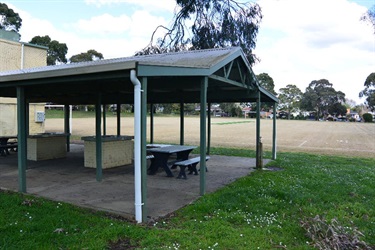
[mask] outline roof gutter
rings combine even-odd
[[[136,70],[130,70],[130,79],[134,86],[134,162],[135,196],[135,218],[138,223],[142,223],[142,205],[143,207],[142,199],[141,176],[141,92],[142,92],[141,88],[141,84],[136,75]]]

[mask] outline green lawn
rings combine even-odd
[[[179,210],[172,216],[144,225],[138,225],[109,216],[103,213],[81,209],[64,203],[54,202],[43,199],[10,192],[0,192],[0,249],[132,249],[136,248],[143,249],[313,249],[313,243],[319,243],[318,234],[328,237],[330,232],[335,232],[348,239],[364,233],[359,239],[363,244],[361,249],[366,249],[365,244],[375,247],[375,158],[351,158],[294,153],[279,153],[277,160],[268,165],[281,171],[257,171],[212,194],[205,195],[193,204]],[[254,153],[239,149],[212,148],[211,154],[220,154],[253,157]],[[330,241],[340,243],[333,235]],[[311,237],[307,237],[307,232],[311,232]]]

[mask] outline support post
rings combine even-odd
[[[256,119],[256,169],[262,169],[261,158],[261,150],[260,145],[261,141],[260,136],[260,115],[261,97],[259,89],[258,92],[257,102]]]
[[[142,205],[143,203],[142,210],[142,220],[143,222],[147,222],[147,162],[146,158],[147,152],[146,153],[147,135],[147,78],[145,77],[144,76],[141,80],[142,93],[141,98],[141,175]],[[152,109],[151,112],[152,114]]]
[[[275,160],[276,160],[277,156],[277,138],[276,121],[276,114],[277,110],[276,109],[277,103],[275,102],[273,106],[273,132],[272,149],[272,159]]]
[[[207,97],[208,77],[204,77],[202,80],[201,84],[200,97],[200,195],[204,195],[206,191],[206,113]]]
[[[184,145],[184,103],[182,100],[180,103],[180,145]]]
[[[154,142],[154,104],[151,104],[150,107],[150,143],[153,144]]]
[[[103,122],[103,134],[105,137],[106,133],[106,106],[104,103],[102,106],[103,112],[102,110]]]
[[[208,116],[207,133],[207,155],[210,155],[211,136],[211,103],[208,103]]]
[[[100,182],[102,179],[102,145],[101,126],[101,96],[102,95],[98,94],[97,101],[95,106],[96,120],[96,168],[96,180]]]
[[[117,136],[120,136],[121,134],[121,105],[122,104],[118,103],[116,105],[116,109],[117,125]]]
[[[70,109],[69,105],[64,105],[64,132],[66,135],[66,148],[67,152],[70,152]]]
[[[25,92],[23,87],[17,87],[17,112],[18,128],[17,126],[18,132],[18,179],[19,189],[18,187],[19,192],[26,193],[26,180],[27,158],[27,146],[26,111],[26,103]]]
[[[30,112],[30,105],[25,99],[25,125],[26,135],[26,139],[30,134],[30,114],[29,116]]]

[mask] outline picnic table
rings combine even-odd
[[[17,139],[17,136],[0,136],[0,155],[2,156],[6,156],[10,154],[9,151],[9,149],[16,151],[17,147],[17,143],[15,142],[9,142],[9,139]]]
[[[166,172],[168,177],[173,177],[173,173],[171,171],[169,167],[168,162],[169,159],[172,154],[176,154],[177,156],[176,157],[177,161],[186,160],[188,159],[190,152],[194,149],[198,147],[194,146],[174,145],[173,145],[172,146],[160,147],[152,148],[148,149],[148,152],[153,154],[151,155],[155,156],[151,159],[151,164],[149,168],[149,173],[150,175],[154,175],[157,171],[159,167],[162,167],[165,171]]]

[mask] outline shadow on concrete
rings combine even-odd
[[[63,159],[49,160],[36,162],[28,161],[26,176],[27,193],[92,209],[105,211],[132,219],[134,218],[134,173],[133,165],[129,165],[103,170],[103,180],[97,183],[95,169],[85,168],[84,163],[83,145],[71,144],[71,152]],[[167,215],[199,198],[200,186],[200,175],[188,175],[188,180],[166,177],[165,172],[161,171],[154,175],[147,175],[147,215],[153,219]],[[207,163],[206,186],[207,193],[213,192],[218,189],[251,172],[255,166],[255,159],[250,158],[217,156],[213,155]],[[18,177],[17,154],[13,152],[8,157],[0,157],[0,189],[18,191]],[[177,176],[179,169],[175,169],[171,171]],[[265,165],[269,160],[264,160]]]

